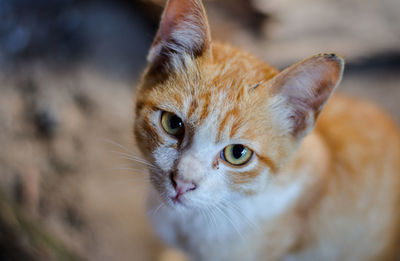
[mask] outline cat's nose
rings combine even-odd
[[[171,181],[174,188],[177,194],[177,197],[185,193],[196,189],[197,187],[196,183],[192,182],[193,181],[186,180],[180,177],[175,175],[171,175]]]

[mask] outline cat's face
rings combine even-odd
[[[276,171],[280,162],[291,145],[290,136],[282,133],[272,121],[266,101],[268,97],[266,81],[276,73],[274,69],[269,69],[255,58],[228,47],[214,45],[214,50],[218,50],[218,59],[206,59],[188,64],[186,69],[170,77],[161,83],[141,91],[139,100],[135,130],[138,141],[145,154],[158,168],[151,170],[151,179],[159,192],[163,193],[168,200],[175,197],[176,193],[172,176],[179,176],[186,181],[193,182],[197,188],[180,196],[180,201],[186,205],[210,204],[225,198],[233,193],[253,194],[264,189],[269,178]]]
[[[144,76],[138,94],[136,109],[135,134],[139,145],[144,155],[155,167],[150,169],[151,181],[164,200],[172,206],[187,208],[198,208],[207,207],[234,198],[246,197],[263,192],[268,189],[268,184],[280,171],[297,147],[302,137],[310,131],[324,103],[340,79],[342,67],[342,61],[334,55],[318,55],[291,67],[280,74],[274,69],[248,54],[234,48],[211,42],[207,20],[201,3],[195,0],[187,1],[171,0],[166,7],[157,36],[149,55],[149,66]]]

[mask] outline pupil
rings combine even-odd
[[[244,146],[242,145],[235,145],[232,150],[232,152],[233,156],[237,159],[241,158],[246,152],[246,150]]]
[[[175,115],[171,117],[170,120],[170,126],[173,130],[174,129],[182,127],[182,122],[179,117],[178,117]]]

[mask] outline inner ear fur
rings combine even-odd
[[[197,57],[205,55],[211,55],[211,41],[210,30],[205,10],[201,0],[168,0],[161,19],[159,29],[150,50],[147,58],[149,66],[149,73],[153,75],[164,77],[171,73],[184,67],[187,59],[194,59]]]
[[[295,137],[303,137],[311,131],[324,105],[340,82],[343,73],[344,65],[344,60],[340,57],[334,54],[321,54],[311,57],[291,66],[284,70],[272,79],[270,88],[271,94],[281,100],[282,111],[286,112],[283,120],[289,121],[289,130]]]

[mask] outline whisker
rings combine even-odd
[[[109,171],[120,170],[130,170],[135,172],[136,173],[148,174],[148,170],[144,167],[137,167],[133,165],[134,166],[128,165],[123,165],[121,166],[117,166],[104,169],[107,170],[111,170]]]
[[[204,209],[199,208],[200,213],[206,222],[208,226],[209,222],[208,224],[209,221],[203,210]]]
[[[120,157],[121,155],[121,158],[129,159],[134,160],[137,162],[138,162],[146,164],[152,164],[147,161],[138,157],[136,157],[132,155],[125,153],[117,151],[109,151],[111,152],[119,154]]]
[[[121,172],[117,174],[120,176],[117,176],[119,180],[132,180],[138,182],[146,181],[146,182],[150,181],[149,177],[145,175],[131,175],[131,173],[123,173]],[[112,175],[115,176],[115,174]]]
[[[126,177],[123,179],[130,182],[134,182],[134,184],[137,184],[143,182],[148,182],[148,179],[144,176],[129,176],[131,177]]]
[[[133,154],[133,152],[121,144],[110,139],[104,138],[103,141],[118,147],[122,149],[126,152],[131,153],[129,154]]]
[[[227,220],[232,226],[234,229],[243,240],[244,238],[242,234],[236,225],[230,217],[222,210],[218,204],[215,204],[214,206],[216,210],[218,210]]]
[[[139,157],[133,154],[117,151],[111,150],[110,152],[116,153],[121,155],[126,156],[130,158],[135,159],[139,161],[146,162],[144,163],[148,163],[150,164],[146,159]]]
[[[152,217],[154,217],[159,210],[163,207],[165,206],[164,202],[160,201],[162,202],[154,209],[150,211],[152,212],[148,214]]]
[[[137,182],[143,181],[150,182],[150,174],[149,176],[147,172],[142,171],[138,169],[127,168],[121,167],[115,167],[117,168],[113,168],[107,169],[106,173],[109,175],[113,175],[114,177],[117,173],[119,178],[120,176],[118,175],[124,175],[120,177],[122,177],[125,179],[131,179]]]
[[[121,144],[109,139],[104,139],[102,140],[117,147],[123,150],[124,151],[111,150],[110,152],[119,154],[123,159],[129,160],[136,163],[141,163],[153,169],[159,169],[155,165],[149,162],[145,159],[138,156],[134,154],[134,152],[130,150]]]
[[[158,168],[154,165],[150,163],[139,159],[133,158],[129,156],[121,156],[121,158],[128,160],[132,162],[139,163],[141,163],[153,169],[157,169]]]
[[[211,229],[213,226],[213,224],[210,212],[205,209],[204,210],[204,211],[208,218],[208,222]]]
[[[218,227],[216,219],[215,215],[216,217],[216,215],[213,209],[211,208],[207,208],[208,213],[209,212],[211,219],[210,219],[212,224],[214,227],[215,231],[218,231]]]
[[[149,174],[142,169],[135,168],[125,167],[116,167],[108,169],[113,171],[116,170],[129,170],[131,173],[147,175]]]
[[[247,224],[254,228],[259,230],[260,229],[258,225],[254,223],[252,219],[247,216],[240,208],[239,206],[238,206],[233,202],[226,199],[222,199],[222,200],[226,205],[226,207],[232,207],[233,210],[244,218]]]
[[[126,171],[126,173],[133,174],[137,174],[142,176],[146,176],[150,175],[146,172],[139,170],[141,169],[127,168],[120,168],[116,167],[118,168],[113,168],[108,170],[114,171],[118,171],[118,170],[122,171]]]

